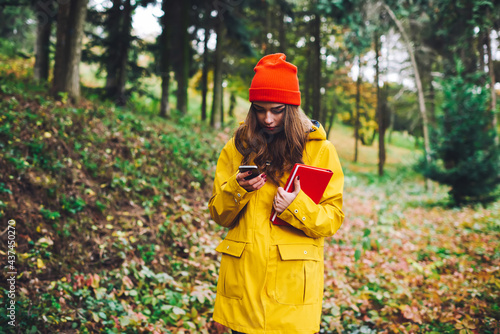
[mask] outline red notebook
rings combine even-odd
[[[326,189],[333,174],[331,170],[297,163],[292,170],[284,188],[285,191],[290,192],[294,192],[294,181],[297,176],[300,176],[300,180],[301,190],[317,204],[319,203]],[[285,226],[289,224],[278,217],[273,207],[270,220],[273,224]]]

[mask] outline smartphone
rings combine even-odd
[[[244,178],[245,180],[249,180],[254,178],[258,176],[260,173],[257,166],[253,165],[247,165],[245,166],[239,166],[239,172],[243,174],[244,173],[248,173],[246,172],[252,171],[252,174]]]

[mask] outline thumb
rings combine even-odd
[[[301,189],[300,182],[300,176],[297,176],[294,181],[294,192],[292,193],[297,194],[299,193]]]

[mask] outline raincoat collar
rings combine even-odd
[[[326,140],[326,132],[324,128],[319,122],[315,120],[310,121],[314,124],[313,125],[309,133],[308,140],[317,140],[321,141],[322,140]]]

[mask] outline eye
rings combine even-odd
[[[274,109],[271,111],[275,114],[279,114],[282,113],[285,109],[285,107],[281,107],[280,109]]]
[[[256,107],[256,106],[252,104],[251,108],[252,108],[254,112],[259,113],[263,112],[264,111],[266,110],[264,109],[260,109]]]

